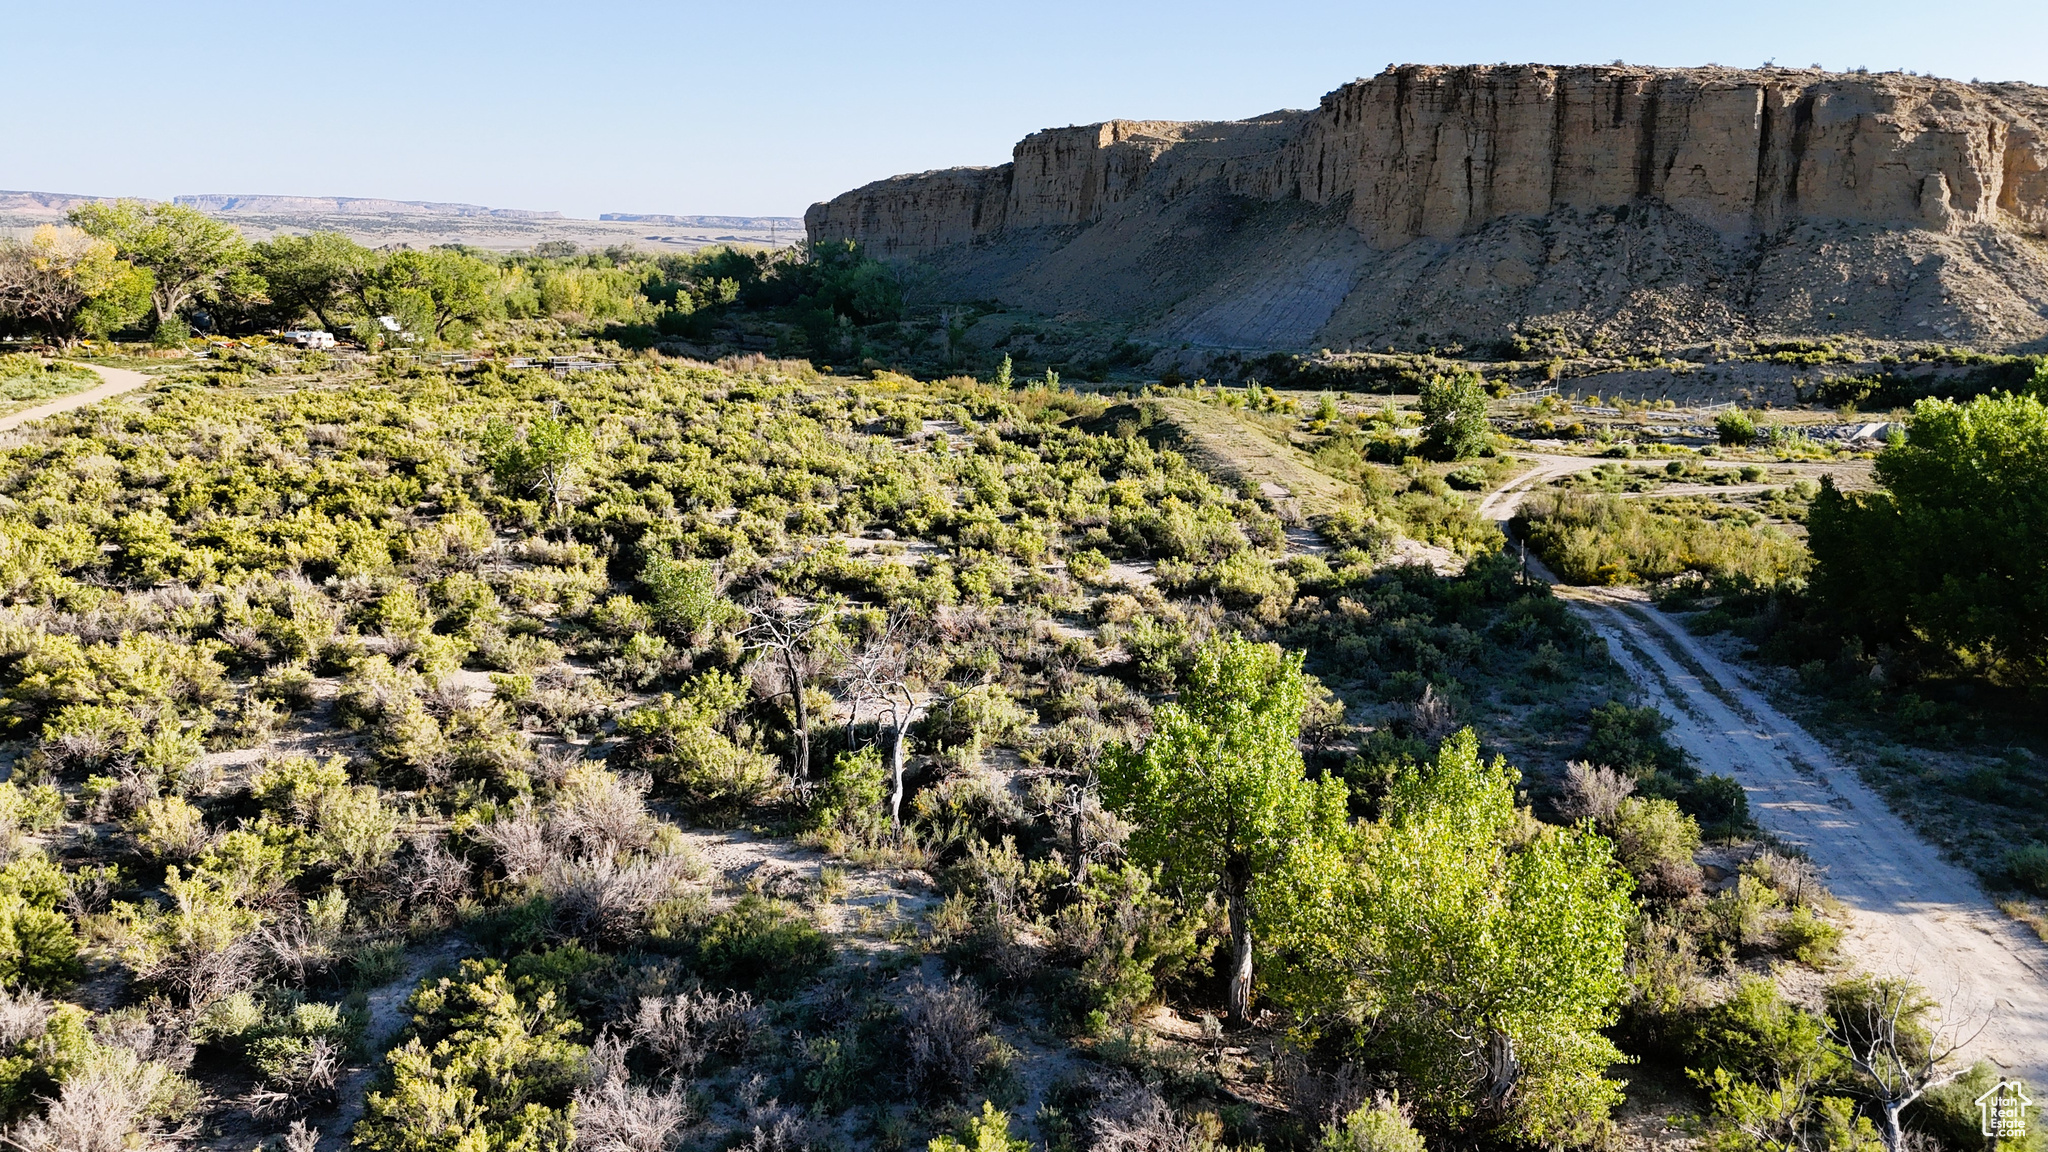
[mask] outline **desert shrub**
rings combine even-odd
[[[1744,788],[1732,777],[1720,773],[1695,777],[1675,788],[1665,788],[1681,809],[1700,824],[1703,835],[1717,839],[1739,837],[1753,832],[1755,828]]]
[[[1071,982],[1079,995],[1062,1003],[1078,1019],[1096,1011],[1110,1018],[1127,1019],[1156,999],[1159,981],[1177,975],[1194,957],[1197,927],[1191,918],[1181,916],[1173,902],[1157,891],[1150,873],[1127,863],[1118,869],[1091,866],[1075,900],[1054,914],[1054,954],[1072,966]]]
[[[1758,427],[1750,415],[1739,409],[1730,409],[1715,418],[1715,429],[1718,440],[1724,446],[1748,446],[1758,439]]]
[[[280,1007],[239,1035],[249,1062],[261,1080],[276,1111],[297,1111],[320,1108],[335,1101],[341,1067],[361,1028],[361,1021],[345,1016],[337,1004],[299,1003]]]
[[[66,804],[64,796],[55,786],[48,784],[23,785],[12,781],[0,783],[0,828],[31,832],[45,831],[59,825],[64,818]]]
[[[1077,580],[1091,584],[1101,579],[1107,572],[1110,561],[1100,550],[1087,548],[1068,554],[1065,560],[1068,571]]]
[[[0,991],[0,1120],[13,1121],[40,1098],[47,1100],[58,1095],[58,1085],[90,1057],[96,1048],[85,1010],[74,1005],[54,1003],[35,993],[10,994]]]
[[[141,982],[168,992],[201,1012],[216,999],[247,989],[254,980],[255,954],[252,937],[260,918],[245,902],[248,895],[229,877],[201,868],[186,875],[176,865],[168,869],[163,888],[172,897],[170,904],[116,902],[111,909],[113,922],[121,927],[120,952]]]
[[[788,995],[804,985],[832,960],[832,944],[799,907],[785,901],[750,893],[710,919],[696,943],[695,966],[706,978],[729,988],[752,990],[768,996]]]
[[[916,730],[918,737],[939,749],[963,749],[965,759],[971,762],[989,742],[1002,743],[1017,740],[1031,718],[1000,685],[979,685],[935,702]]]
[[[650,601],[648,611],[655,623],[677,635],[687,637],[727,618],[737,610],[720,598],[716,571],[708,561],[677,561],[662,554],[649,555],[640,573],[640,581],[647,589]]]
[[[67,991],[81,972],[78,956],[80,942],[68,917],[52,908],[37,907],[19,897],[0,898],[0,987],[57,992]]]
[[[886,801],[888,779],[878,748],[868,747],[852,753],[836,753],[832,766],[813,793],[810,818],[817,828],[834,828],[863,840],[878,836],[887,826]]]
[[[1344,1117],[1341,1123],[1325,1127],[1316,1152],[1425,1152],[1426,1145],[1421,1135],[1416,1131],[1396,1095],[1362,1105]]]
[[[666,1073],[675,1076],[692,1076],[710,1060],[737,1061],[745,1056],[763,1033],[766,1016],[749,993],[693,990],[670,997],[642,998],[630,1025],[634,1047],[646,1050]]]
[[[1200,572],[1196,585],[1214,592],[1227,607],[1256,610],[1260,619],[1276,624],[1292,602],[1296,588],[1294,581],[1274,566],[1271,561],[1255,553],[1247,551],[1234,554]]]
[[[78,958],[80,942],[70,918],[56,907],[70,893],[63,872],[43,854],[32,854],[16,859],[0,869],[0,987],[17,991],[64,992],[82,971]]]
[[[1635,790],[1635,780],[1608,767],[1597,767],[1582,761],[1568,763],[1563,792],[1558,804],[1559,815],[1567,822],[1591,819],[1599,826],[1609,826]]]
[[[408,1004],[414,1016],[408,1038],[386,1056],[392,1080],[387,1090],[370,1093],[353,1138],[355,1146],[374,1152],[412,1152],[425,1148],[567,1148],[573,1136],[570,1103],[575,1088],[585,1080],[585,1049],[573,1040],[581,1026],[561,1014],[554,988],[515,986],[500,963],[465,959],[455,976],[420,985]]]
[[[142,849],[152,857],[174,861],[189,860],[207,849],[214,839],[198,808],[179,796],[166,796],[150,800],[131,818],[130,827]]]
[[[2035,841],[2006,853],[2002,861],[2002,871],[2012,885],[2035,895],[2048,896],[2048,844]]]
[[[1468,464],[1452,470],[1444,476],[1445,483],[1455,490],[1462,491],[1479,491],[1486,487],[1490,478],[1488,470],[1484,467],[1476,464]]]
[[[191,1034],[194,1041],[201,1044],[217,1044],[239,1050],[243,1046],[244,1038],[250,1036],[269,1019],[268,1009],[251,991],[243,990],[221,998],[206,1006],[195,1019]]]
[[[979,991],[957,979],[945,982],[921,982],[909,988],[903,1008],[903,1029],[908,1058],[904,1073],[906,1085],[912,1093],[927,1099],[940,1099],[962,1092],[974,1082],[977,1072],[996,1052],[987,1010]]]
[[[1799,906],[1775,925],[1773,943],[1777,951],[1813,968],[1825,968],[1833,964],[1837,956],[1843,929],[1824,919],[1810,907]]]
[[[536,888],[545,895],[556,933],[615,948],[638,938],[647,927],[650,917],[664,904],[685,893],[690,864],[681,856],[630,856],[608,852],[581,857],[550,856],[536,878]]]
[[[1609,585],[1676,580],[1680,578],[1739,579],[1767,589],[1803,578],[1809,562],[1805,548],[1778,527],[1737,518],[1719,518],[1652,510],[1642,503],[1613,495],[1544,491],[1526,500],[1520,514],[1531,546],[1568,582],[1586,585]]]
[[[143,1058],[120,1046],[94,1047],[63,1077],[61,1089],[42,1115],[32,1116],[8,1132],[8,1143],[27,1152],[97,1152],[161,1144],[160,1134],[175,1128],[200,1102],[197,1087],[163,1063]]]
[[[612,753],[612,765],[620,770],[645,772],[697,814],[726,818],[775,796],[781,784],[772,758],[735,740],[722,729],[744,701],[744,689],[736,678],[715,670],[695,680],[682,695],[665,694],[654,704],[628,712],[617,725],[622,741]]]
[[[677,652],[664,637],[646,633],[636,633],[627,639],[616,654],[603,662],[601,672],[613,683],[626,688],[645,688],[663,677],[677,662]]]
[[[1688,756],[1665,738],[1673,722],[1654,707],[1633,707],[1617,700],[1593,708],[1588,718],[1589,734],[1580,752],[1581,758],[1590,764],[1611,767],[1640,779],[1657,772],[1681,775],[1692,771]]]
[[[1031,1141],[1013,1137],[1009,1115],[996,1109],[993,1103],[985,1100],[979,1116],[969,1115],[956,1137],[944,1134],[929,1141],[929,1152],[1030,1152]]]
[[[1736,884],[1711,898],[1705,908],[1707,920],[1716,936],[1731,945],[1752,946],[1767,943],[1770,937],[1771,915],[1783,903],[1777,892],[1753,876],[1738,875]]]
[[[1841,1054],[1828,1036],[1827,1022],[1786,1001],[1770,981],[1746,975],[1726,999],[1702,1010],[1686,1025],[1678,1041],[1689,1067],[1703,1071],[1721,1069],[1748,1081],[1768,1084],[1783,1079],[1832,1075],[1845,1067]]]
[[[1700,845],[1699,826],[1672,801],[1629,797],[1619,803],[1610,828],[1616,856],[1647,894],[1666,899],[1678,899],[1700,890],[1701,873],[1693,858]]]
[[[1343,508],[1323,519],[1317,526],[1319,532],[1337,548],[1356,552],[1369,562],[1384,558],[1392,549],[1395,536],[1391,530],[1366,513],[1353,508]]]
[[[1942,1148],[1956,1152],[1979,1152],[1990,1144],[1982,1133],[1982,1116],[1975,1101],[2005,1078],[1994,1065],[1986,1061],[1976,1064],[1949,1083],[1932,1089],[1904,1113],[1908,1132],[1931,1138]],[[2025,1136],[2001,1138],[1997,1147],[2015,1152],[2038,1152],[2045,1142],[2038,1125],[2029,1124]]]
[[[649,785],[645,776],[623,777],[590,761],[571,765],[557,783],[547,806],[547,837],[587,856],[639,852],[653,846],[659,825],[647,811],[642,797]]]
[[[671,1080],[661,1089],[632,1082],[627,1066],[623,1041],[610,1036],[601,1038],[591,1052],[588,1082],[577,1090],[573,1099],[576,1148],[602,1152],[669,1152],[678,1144],[683,1130],[696,1115],[681,1080]]]

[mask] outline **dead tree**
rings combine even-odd
[[[815,605],[794,597],[764,597],[745,605],[751,624],[740,634],[748,649],[761,651],[778,666],[784,680],[784,689],[769,696],[772,700],[786,694],[792,698],[795,716],[793,780],[800,793],[809,790],[811,757],[808,709],[803,688],[809,672],[808,638],[826,621]]]
[[[887,768],[891,786],[889,801],[892,830],[901,830],[900,810],[904,794],[905,746],[908,728],[916,722],[922,706],[911,683],[909,672],[909,628],[902,617],[890,617],[879,634],[868,641],[850,662],[848,681],[855,715],[849,719],[849,744],[851,748],[854,723],[864,702],[876,705],[878,725],[889,734]]]
[[[1966,1070],[1951,1059],[1982,1031],[1983,1023],[1965,1037],[1962,1023],[1940,1023],[1931,1027],[1922,1019],[1939,1006],[1917,986],[1901,977],[1863,979],[1838,988],[1829,995],[1830,1032],[1849,1054],[1852,1066],[1865,1082],[1865,1091],[1879,1107],[1883,1122],[1880,1134],[1889,1152],[1904,1152],[1903,1111],[1930,1090],[1946,1084]]]

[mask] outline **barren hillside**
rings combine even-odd
[[[1038,132],[1018,143],[1011,165],[946,170],[882,180],[812,207],[805,219],[812,240],[858,239],[879,256],[916,265],[913,281],[928,300],[991,299],[1049,314],[1123,321],[1144,339],[1229,349],[1405,348],[1498,341],[1517,331],[1560,330],[1579,343],[1644,347],[1760,337],[1845,335],[2019,349],[2048,338],[2048,93],[2024,84],[1969,84],[1916,76],[1773,69],[1499,66],[1402,66],[1330,92],[1317,108],[1212,124],[1119,121]]]

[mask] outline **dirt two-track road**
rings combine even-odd
[[[1943,1003],[1946,1023],[1971,1039],[1959,1056],[1964,1061],[1986,1059],[2032,1085],[2048,1085],[2048,945],[1998,910],[1971,876],[1919,838],[1817,740],[1772,705],[1740,671],[1635,590],[1557,586],[1557,591],[1600,636],[1646,697],[1675,722],[1671,735],[1708,772],[1729,774],[1744,787],[1760,825],[1803,850],[1824,870],[1828,884],[1850,913],[1844,948],[1853,967],[1872,974],[1909,976]],[[1602,461],[1547,457],[1483,501],[1482,511],[1506,526],[1523,496],[1549,480]]]

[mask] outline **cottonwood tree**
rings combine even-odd
[[[377,254],[337,232],[324,231],[302,236],[283,235],[252,246],[253,268],[264,279],[273,307],[290,322],[310,312],[326,330],[338,331],[337,320],[376,266]]]
[[[762,596],[744,605],[750,623],[740,634],[748,649],[762,652],[781,679],[781,687],[768,698],[791,697],[794,713],[792,780],[800,793],[809,789],[811,756],[808,709],[804,688],[810,672],[810,638],[828,619],[814,604],[792,596]]]
[[[115,245],[118,255],[154,275],[151,300],[156,324],[160,327],[195,299],[212,299],[225,290],[244,292],[261,290],[248,269],[251,252],[240,231],[187,205],[121,200],[113,202],[96,202],[74,209],[68,216],[74,225]]]
[[[1419,404],[1423,420],[1423,442],[1436,457],[1459,460],[1478,455],[1487,445],[1490,436],[1484,380],[1476,372],[1461,371],[1434,376],[1420,388]]]
[[[1533,1142],[1574,1143],[1586,1137],[1621,1094],[1602,1072],[1623,1058],[1602,1032],[1616,1019],[1629,926],[1635,915],[1630,883],[1603,837],[1580,829],[1545,828],[1530,840],[1514,800],[1519,774],[1500,759],[1482,761],[1476,736],[1467,728],[1444,742],[1433,765],[1407,765],[1395,779],[1377,822],[1358,827],[1348,864],[1333,888],[1299,892],[1286,904],[1298,913],[1276,933],[1276,946],[1301,968],[1281,994],[1303,1012],[1358,1011],[1399,1055],[1419,1106],[1445,1122],[1514,1123]]]
[[[361,296],[369,313],[388,313],[409,321],[431,325],[435,338],[442,338],[452,323],[479,319],[491,314],[499,302],[495,293],[500,273],[496,265],[459,251],[440,249],[429,251],[406,250],[394,253],[365,281]]]
[[[562,524],[565,541],[573,542],[573,526],[564,519],[564,511],[596,457],[595,441],[586,427],[550,416],[537,418],[522,433],[503,421],[495,421],[484,431],[484,457],[496,478],[512,487],[540,495],[549,506],[551,519]]]
[[[79,230],[45,225],[36,229],[29,239],[0,238],[0,316],[10,316],[47,333],[52,340],[67,347],[83,332],[105,332],[134,320],[148,306],[151,282],[149,273],[117,257],[114,244]]]
[[[1809,517],[1813,594],[1827,615],[1874,650],[1881,645],[1921,652],[2013,686],[2048,684],[2048,531],[2048,404],[2033,396],[2000,394],[1967,401],[1924,400],[1916,404],[1906,438],[1882,451],[1874,467],[1880,490],[1843,494],[1825,477]]]
[[[1142,749],[1111,748],[1102,765],[1103,793],[1110,805],[1138,825],[1128,845],[1135,860],[1160,867],[1163,883],[1192,899],[1220,893],[1228,911],[1233,950],[1229,983],[1229,1014],[1235,1022],[1247,1020],[1253,992],[1255,938],[1261,921],[1282,915],[1274,903],[1287,889],[1285,879],[1293,869],[1314,868],[1318,848],[1343,836],[1347,789],[1337,778],[1308,779],[1297,742],[1307,697],[1301,654],[1283,655],[1277,647],[1233,637],[1208,644],[1198,653],[1180,698],[1155,712],[1155,732]]]

